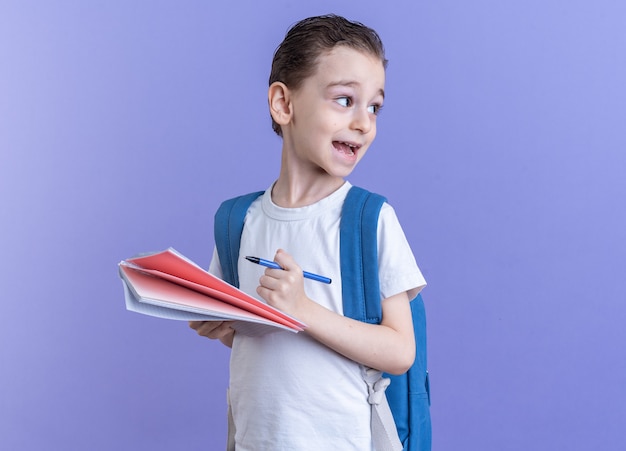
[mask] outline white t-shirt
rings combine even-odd
[[[262,336],[250,337],[235,333],[230,365],[230,400],[235,424],[237,451],[300,451],[371,450],[370,416],[371,408],[367,400],[367,388],[362,378],[359,365],[314,340],[306,334],[279,330]],[[304,278],[307,296],[337,313],[342,313],[341,280],[339,256],[339,227],[342,205],[351,186],[347,181],[340,189],[315,204],[299,208],[282,208],[271,202],[271,188],[252,204],[247,214],[241,241],[238,269],[241,289],[258,298],[256,287],[265,268],[247,261],[242,257],[250,255],[272,260],[278,247],[287,250],[303,270],[332,278],[330,285]],[[380,288],[383,300],[406,290],[412,299],[426,283],[419,269],[392,207],[384,203],[379,219],[378,231]],[[216,252],[209,271],[222,276]]]

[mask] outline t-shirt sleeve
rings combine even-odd
[[[411,300],[426,286],[426,282],[417,264],[412,250],[408,242],[394,210],[389,204],[385,203],[381,209],[378,226],[378,259],[381,296],[385,299],[402,292],[407,292]]]

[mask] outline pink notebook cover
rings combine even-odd
[[[245,310],[251,313],[301,331],[306,326],[292,317],[264,303],[209,273],[176,251],[171,248],[164,251],[130,258],[120,264],[121,268],[136,271],[142,271],[175,284],[180,285],[207,296],[211,300],[218,300],[222,302]],[[215,303],[211,304],[215,309]]]

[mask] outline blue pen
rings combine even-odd
[[[264,259],[258,257],[246,256],[247,260],[260,265],[275,269],[284,269],[280,266],[276,262]],[[324,283],[329,284],[331,283],[331,279],[326,277],[315,274],[305,271],[303,271],[303,276],[306,278]]]

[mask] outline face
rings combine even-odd
[[[303,175],[307,173],[326,175],[339,178],[349,175],[364,155],[376,136],[376,119],[384,100],[385,71],[380,58],[345,46],[337,46],[329,52],[322,54],[318,59],[316,72],[305,80],[297,90],[290,92],[291,117],[288,123],[283,126],[284,151],[290,160],[291,168]]]

